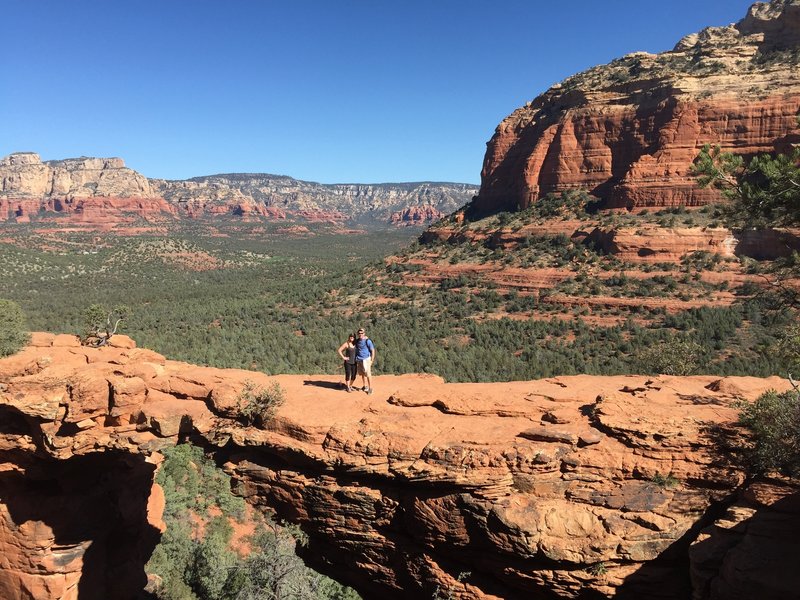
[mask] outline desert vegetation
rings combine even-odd
[[[19,305],[15,302],[0,298],[0,357],[6,356],[17,352],[28,340],[29,336],[25,324],[25,316]]]
[[[250,381],[246,381],[239,398],[240,413],[247,424],[253,424],[263,428],[274,416],[276,411],[286,401],[285,393],[282,387],[276,381],[267,387],[260,387]]]
[[[297,544],[303,544],[305,539],[299,528],[279,525],[267,516],[253,513],[241,498],[232,493],[229,477],[204,455],[201,449],[189,444],[183,444],[164,450],[165,459],[156,478],[164,490],[166,505],[164,518],[167,528],[146,567],[152,592],[161,600],[264,600],[282,598],[308,598],[338,600],[356,600],[360,597],[352,590],[306,567],[295,551]]]
[[[697,372],[762,375],[779,374],[788,368],[780,354],[773,351],[782,328],[792,320],[790,312],[774,308],[755,280],[748,288],[725,276],[718,281],[706,280],[707,273],[741,270],[743,266],[700,254],[686,257],[683,263],[629,263],[565,236],[523,236],[520,247],[491,247],[492,243],[412,243],[408,232],[340,235],[319,234],[313,241],[237,230],[215,235],[192,229],[172,231],[168,240],[159,235],[110,238],[98,246],[91,237],[64,231],[64,243],[40,250],[28,247],[37,232],[18,225],[16,238],[0,244],[0,263],[6,274],[0,281],[0,296],[16,301],[27,315],[30,329],[83,334],[86,307],[128,305],[124,331],[140,344],[174,359],[215,366],[252,369],[270,373],[334,373],[341,367],[333,351],[346,333],[363,324],[381,349],[381,373],[433,372],[453,381],[488,381],[526,379],[573,373],[610,374],[643,369],[639,355],[647,348],[671,339],[699,344]],[[564,278],[545,288],[533,289],[490,278],[500,268],[531,269],[560,267]],[[214,268],[196,269],[192,261],[164,262],[162,252],[172,253],[177,248],[215,257]],[[704,296],[724,293],[729,304],[703,304]],[[442,278],[426,279],[432,265],[441,265]],[[597,293],[611,299],[592,303]],[[491,227],[478,221],[468,227]],[[394,251],[395,257],[385,261],[383,256]]]

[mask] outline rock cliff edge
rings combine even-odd
[[[768,388],[786,388],[783,380],[730,377],[561,377],[538,381],[485,384],[447,384],[435,376],[377,376],[374,395],[343,393],[335,376],[268,376],[252,372],[198,367],[168,360],[117,335],[106,349],[82,348],[74,337],[35,334],[31,346],[0,362],[0,545],[4,562],[0,577],[0,596],[7,599],[101,597],[135,598],[145,585],[143,565],[159,537],[158,494],[151,494],[159,450],[186,438],[205,446],[234,478],[237,492],[257,507],[299,524],[309,534],[308,560],[371,597],[430,597],[438,587],[456,598],[740,598],[743,590],[758,598],[797,598],[800,576],[792,563],[800,550],[800,503],[797,489],[782,481],[748,483],[739,462],[721,447],[736,432],[734,399],[753,399]],[[265,429],[247,427],[237,420],[237,396],[245,382],[280,382],[288,399]]]

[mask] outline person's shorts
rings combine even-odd
[[[366,359],[360,360],[357,361],[358,369],[358,374],[367,377],[371,377],[371,367],[372,361],[371,357]]]

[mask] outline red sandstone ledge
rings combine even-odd
[[[171,361],[118,335],[103,349],[80,347],[76,337],[34,333],[30,347],[0,361],[0,410],[7,425],[0,433],[2,456],[0,490],[13,490],[15,498],[70,504],[68,490],[43,500],[31,482],[76,461],[128,456],[126,469],[112,469],[121,479],[103,493],[116,508],[140,497],[128,530],[131,549],[126,564],[130,597],[138,593],[148,546],[135,530],[146,530],[148,497],[151,522],[161,529],[158,491],[150,492],[159,450],[187,436],[223,455],[240,493],[253,505],[300,524],[309,534],[315,559],[366,593],[418,598],[439,586],[457,598],[580,597],[584,595],[685,598],[692,586],[696,598],[734,598],[733,590],[759,590],[752,598],[790,598],[800,587],[800,577],[790,565],[800,548],[795,528],[800,521],[797,488],[779,480],[751,485],[740,464],[720,448],[720,432],[737,436],[735,399],[752,400],[768,389],[788,389],[782,378],[723,377],[569,376],[526,382],[450,384],[432,375],[376,376],[374,395],[344,393],[336,375],[267,375],[248,371],[202,367]],[[6,493],[0,504],[0,548],[7,565],[0,574],[0,595],[5,598],[72,598],[90,567],[87,549],[112,535],[113,522],[93,525],[92,537],[72,547],[66,560],[56,510],[22,514]],[[245,426],[237,419],[241,389],[248,380],[263,386],[277,380],[288,398],[264,430]],[[755,557],[770,556],[769,565]]]

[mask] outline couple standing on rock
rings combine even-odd
[[[347,341],[339,347],[338,353],[344,362],[346,392],[352,392],[357,373],[362,376],[362,389],[368,394],[373,394],[373,389],[371,379],[371,367],[374,361],[376,353],[374,344],[366,335],[364,329],[360,328],[356,334],[350,334]]]

